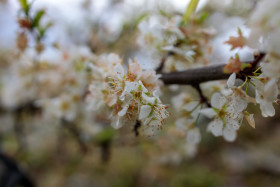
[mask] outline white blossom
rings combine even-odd
[[[273,116],[275,115],[275,110],[273,106],[273,102],[277,100],[278,92],[277,80],[275,79],[271,79],[267,81],[265,79],[262,75],[258,77],[261,79],[255,78],[251,80],[254,85],[255,85],[256,92],[256,101],[259,105],[260,103],[260,107],[262,114],[264,117]]]
[[[211,104],[212,108],[209,108],[203,109],[199,112],[206,116],[210,118],[214,118],[214,120],[210,122],[208,126],[208,130],[215,136],[222,136],[228,141],[234,141],[236,137],[236,130],[238,130],[242,122],[244,116],[243,113],[247,106],[247,101],[237,95],[236,94],[236,93],[232,91],[226,95],[222,95],[221,93],[216,93],[212,96],[211,100]]]

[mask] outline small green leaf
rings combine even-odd
[[[235,59],[238,60],[240,60],[239,54],[237,52],[235,55]]]
[[[40,39],[41,38],[43,38],[45,34],[45,33],[53,24],[54,23],[50,22],[44,27],[43,28],[38,25],[37,27],[38,29]]]
[[[202,13],[202,14],[197,21],[200,25],[201,24],[209,17],[209,14],[206,12]]]
[[[32,26],[33,27],[38,27],[41,19],[45,13],[45,11],[44,10],[40,10],[37,12],[36,13],[33,19]]]
[[[239,36],[242,36],[242,31],[238,26],[238,32]]]
[[[19,2],[21,6],[22,9],[26,15],[27,17],[29,15],[30,5],[30,3],[29,5],[27,0],[19,0]]]

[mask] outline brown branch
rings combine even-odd
[[[237,77],[243,80],[247,79],[246,78],[246,76],[251,75],[253,75],[253,72],[257,69],[259,62],[263,59],[266,54],[262,52],[260,53],[254,54],[254,58],[255,57],[253,61],[251,62],[250,63],[251,66],[248,67],[243,70],[237,74]]]
[[[64,119],[62,119],[61,122],[64,127],[69,130],[69,131],[73,136],[77,142],[80,148],[80,149],[84,154],[88,152],[88,147],[87,145],[81,137],[81,134],[80,129],[78,129],[76,125],[72,122],[70,122]]]
[[[216,80],[227,79],[230,75],[223,72],[223,67],[224,69],[225,64],[221,64],[223,65],[218,65],[206,67],[199,68],[195,69],[191,69],[179,72],[163,73],[161,77],[160,78],[166,85],[170,84],[189,85],[194,85],[199,84],[203,82]]]
[[[165,63],[168,58],[169,57],[173,55],[174,55],[176,54],[172,51],[168,51],[161,59],[159,67],[155,70],[157,74],[161,73],[164,67]],[[182,43],[182,41],[178,41],[172,46],[177,47]]]
[[[161,73],[164,67],[164,65],[168,57],[174,54],[173,52],[169,51],[166,55],[161,58],[161,61],[159,66],[156,70],[156,73]]]
[[[218,80],[222,80],[226,79],[231,75],[223,72],[223,70],[226,64],[221,64],[223,65],[218,65],[199,68],[186,70],[184,71],[178,72],[162,73],[161,79],[166,85],[170,84],[187,85],[199,85],[199,84],[204,82]],[[262,60],[265,55],[265,53],[259,53],[255,58],[253,61],[247,62],[245,62],[251,64],[251,66],[246,68],[242,71],[238,73],[237,72],[237,77],[241,79],[245,80],[244,77],[250,75],[256,70],[258,63]]]
[[[193,84],[195,85],[191,85],[198,91],[200,98],[200,102],[201,104],[204,103],[209,107],[211,107],[211,105],[206,97],[204,96],[199,84]]]

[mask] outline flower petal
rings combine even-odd
[[[200,113],[204,115],[209,118],[212,118],[218,114],[211,108],[208,108],[200,110]]]
[[[214,121],[210,122],[208,126],[208,130],[211,131],[214,136],[221,136],[223,133],[223,122],[219,119],[215,119]]]
[[[152,109],[151,106],[147,105],[142,105],[144,106],[141,106],[139,117],[139,120],[141,120],[145,118],[147,118],[150,113]]]
[[[260,108],[262,112],[263,117],[267,117],[269,116],[271,117],[275,115],[275,110],[273,106],[272,102],[262,101],[260,104]]]
[[[211,99],[211,106],[217,108],[217,109],[221,109],[225,103],[226,101],[225,97],[223,96],[219,93],[215,93],[215,95],[214,93]]]
[[[234,73],[232,73],[229,78],[227,82],[227,85],[229,88],[233,88],[235,83],[236,78],[236,74]]]
[[[234,128],[225,127],[225,129],[223,131],[223,135],[224,139],[230,142],[233,142],[236,138],[237,135],[236,130],[232,129]]]
[[[199,130],[196,126],[196,128],[191,129],[187,132],[187,136],[186,137],[187,143],[192,144],[197,144],[199,143],[201,139],[201,135]]]
[[[118,116],[124,116],[126,113],[129,107],[128,103],[127,105],[124,106],[122,110],[118,112]]]

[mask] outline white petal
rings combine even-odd
[[[120,117],[117,116],[115,117],[111,120],[111,125],[114,129],[118,129],[122,127],[123,125],[124,124],[120,122]]]
[[[161,118],[162,119],[164,119],[168,117],[169,116],[167,111],[166,110],[165,106],[163,105],[160,106],[162,107],[159,107],[158,111]]]
[[[232,73],[229,78],[227,82],[227,86],[230,88],[234,87],[235,82],[236,78],[236,74],[234,73]]]
[[[124,116],[126,113],[129,107],[129,104],[128,104],[124,106],[122,110],[118,112],[118,116]]]
[[[235,112],[241,112],[245,110],[247,108],[248,102],[244,100],[238,96],[237,97],[233,102],[233,107],[234,105]]]
[[[257,90],[256,89],[255,96],[256,102],[260,104],[262,101],[261,96]]]
[[[134,92],[138,91],[139,83],[137,82],[132,82],[126,81],[125,84],[125,91],[128,92]]]
[[[275,110],[273,106],[272,102],[268,102],[264,101],[261,103],[260,104],[260,108],[262,112],[263,117],[267,117],[269,116],[271,117],[275,115]]]
[[[192,119],[186,118],[188,117],[182,117],[184,118],[180,118],[175,121],[175,125],[178,130],[187,130],[191,124],[192,124],[194,120]]]
[[[144,133],[144,134],[148,136],[152,136],[156,135],[159,131],[161,126],[161,122],[157,120],[152,120],[149,124],[143,127]]]
[[[236,138],[237,135],[236,130],[235,130],[232,128],[225,127],[225,129],[223,131],[223,135],[224,139],[230,142],[233,142]]]
[[[218,114],[211,108],[206,108],[201,110],[200,109],[200,113],[204,115],[209,118],[212,118]]]
[[[192,144],[198,144],[200,142],[201,138],[200,132],[198,128],[196,127],[197,128],[190,129],[187,133],[187,138],[186,136],[187,142],[187,143]]]
[[[141,120],[145,118],[147,118],[150,113],[152,109],[151,106],[147,105],[142,105],[144,106],[141,106],[139,117],[139,120]]]
[[[138,91],[138,86],[140,85],[136,82],[132,82],[126,81],[125,83],[125,87],[123,92],[122,93],[120,97],[119,95],[119,99],[122,101],[124,101],[126,96],[130,95],[131,97],[131,93],[129,92],[134,92]]]
[[[225,103],[226,101],[225,97],[223,96],[219,93],[215,93],[215,95],[214,93],[211,99],[211,103],[212,107],[214,107],[218,109],[221,109]]]
[[[249,80],[256,86],[256,90],[259,92],[263,92],[264,85],[260,80],[256,79],[252,78],[254,79]]]
[[[187,111],[191,111],[200,103],[197,101],[191,101],[187,103],[182,106],[182,110],[183,109]]]
[[[231,118],[227,120],[226,123],[227,123],[226,126],[235,130],[238,130],[240,127],[242,120],[241,120],[237,118],[238,119],[234,118]]]
[[[215,119],[214,121],[210,122],[208,126],[208,130],[211,131],[214,136],[221,136],[223,133],[223,122],[219,119]]]
[[[153,105],[153,103],[154,105],[157,98],[155,97],[150,97],[145,94],[147,93],[142,92],[142,97],[146,103],[149,103]]]
[[[277,99],[278,93],[277,81],[276,79],[272,79],[270,80],[269,80],[267,84],[264,87],[264,96],[267,101],[273,101]]]
[[[122,79],[124,75],[124,70],[121,64],[119,63],[117,64],[116,64],[114,68],[114,72],[116,75],[118,79]]]
[[[141,91],[145,92],[149,92],[148,91],[144,85],[143,85],[142,81],[138,81],[139,85],[141,85]]]

